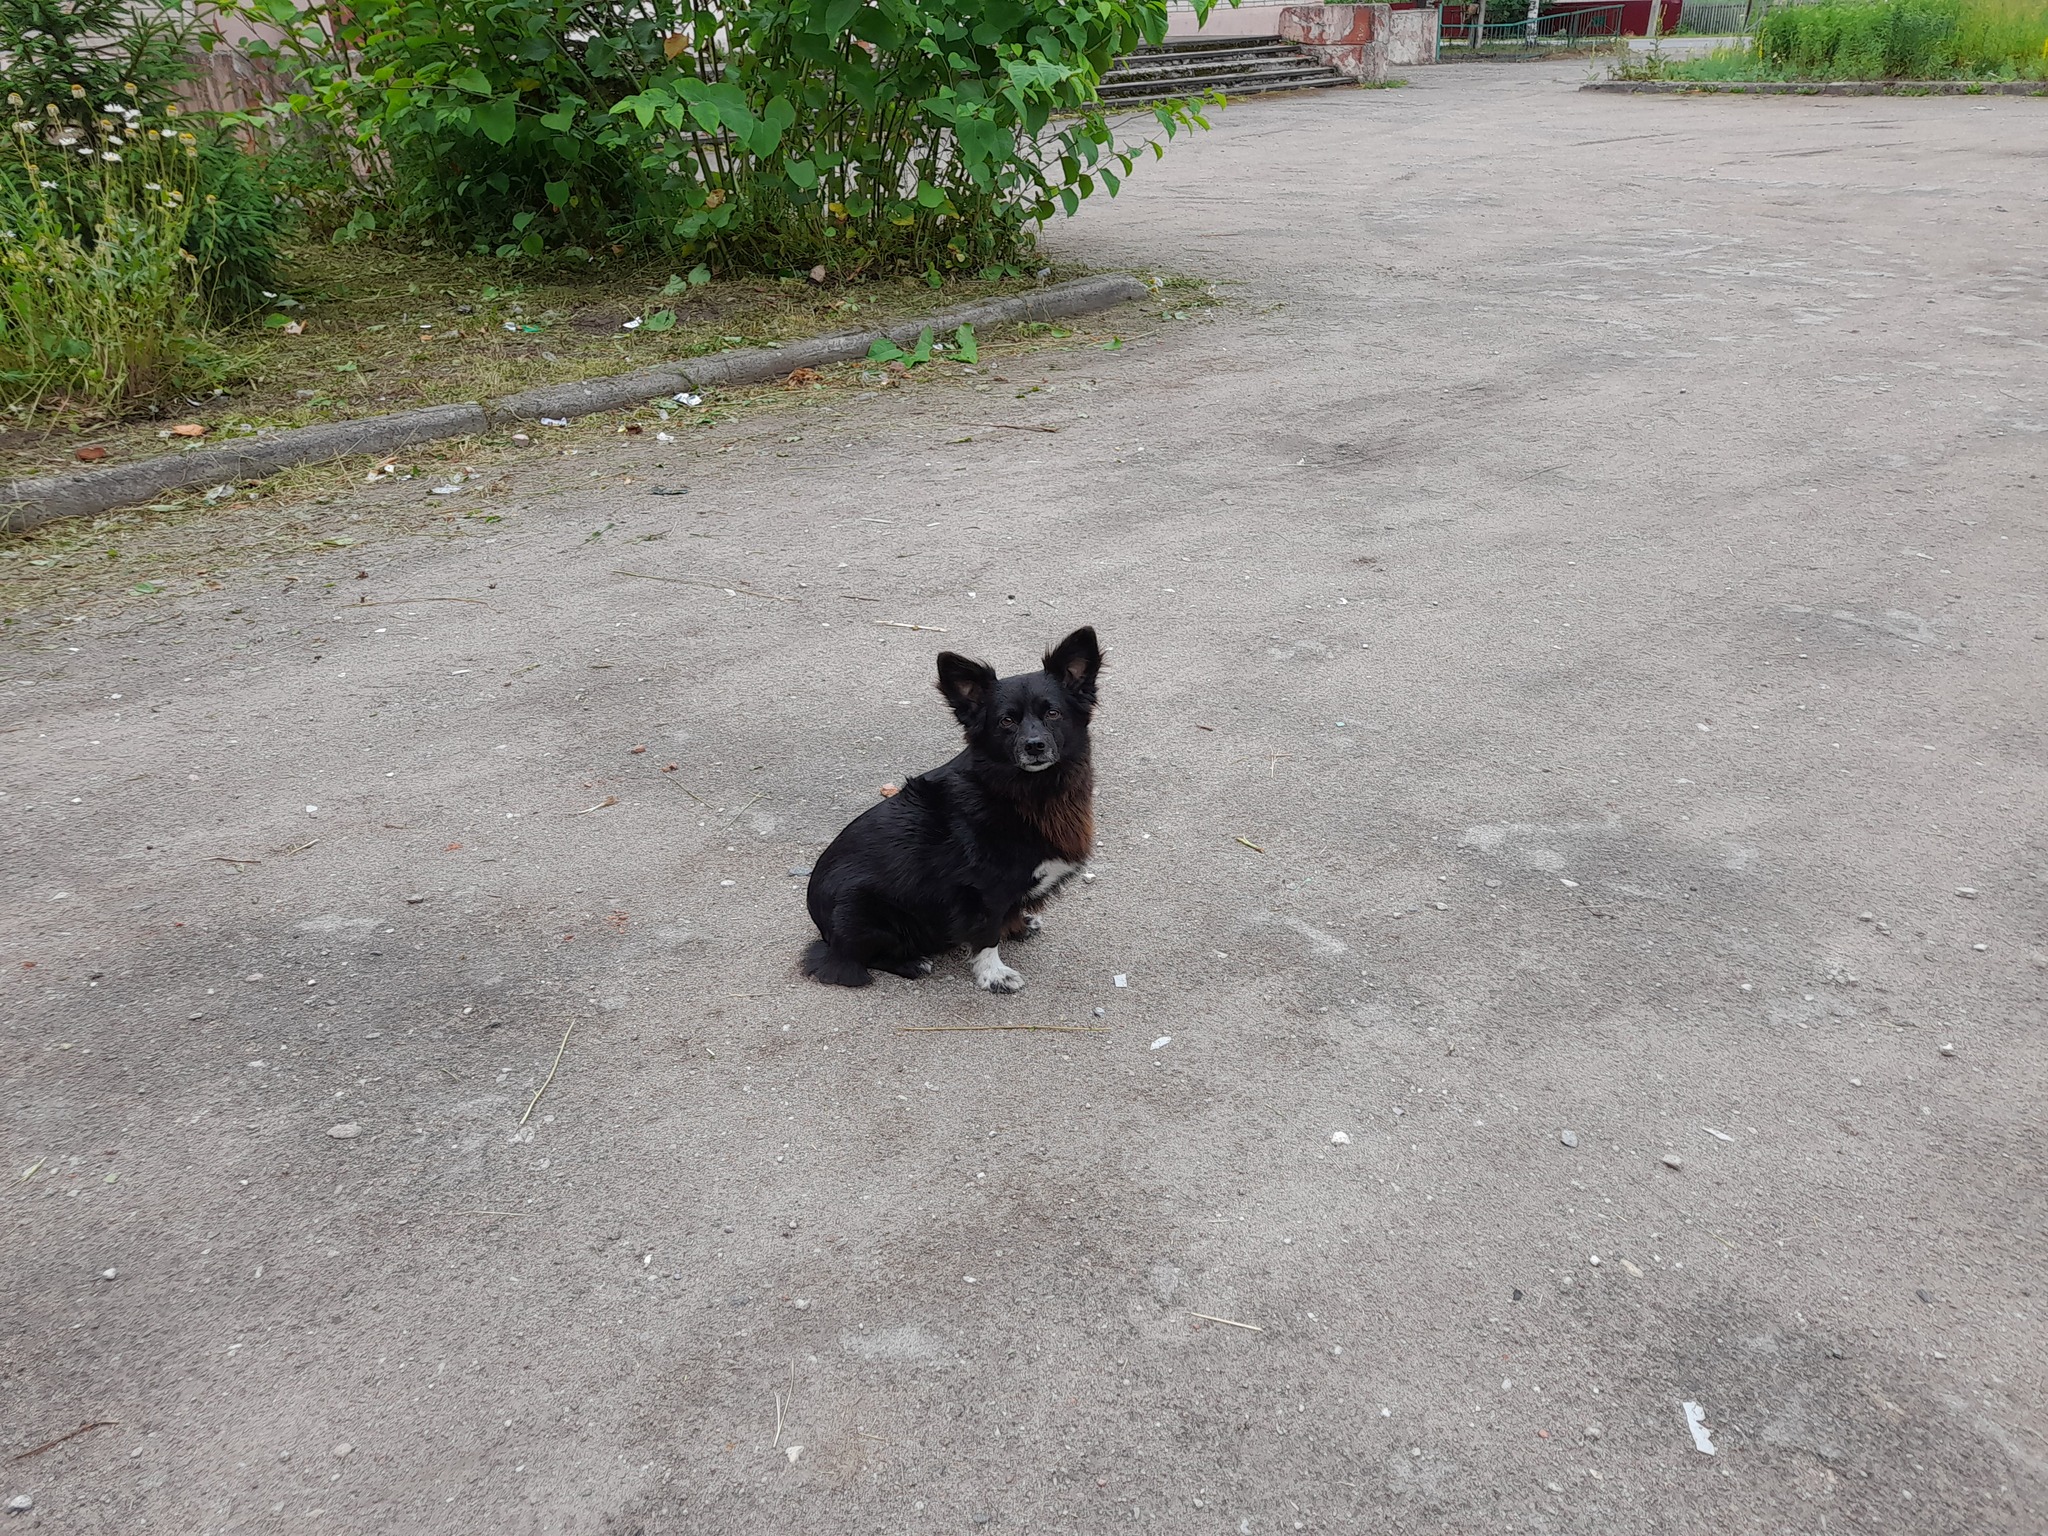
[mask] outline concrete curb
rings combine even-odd
[[[1916,96],[1989,95],[2048,96],[2048,81],[1738,81],[1608,81],[1590,82],[1579,87],[1582,91],[1635,94],[1710,94],[1830,96]]]
[[[763,382],[794,370],[859,360],[880,337],[906,346],[927,326],[938,335],[964,324],[980,327],[1076,316],[1142,298],[1150,291],[1134,277],[1118,275],[1085,278],[1028,293],[955,307],[879,330],[841,333],[775,347],[749,348],[666,364],[629,374],[537,388],[493,401],[437,406],[259,435],[240,441],[103,469],[0,483],[0,532],[23,532],[59,518],[95,514],[138,504],[169,491],[257,478],[297,466],[363,454],[388,453],[420,443],[468,435],[542,417],[564,419],[625,408],[680,391]]]

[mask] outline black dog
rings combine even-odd
[[[990,992],[1016,992],[1024,981],[998,954],[998,941],[1038,930],[1037,910],[1084,862],[1092,844],[1092,769],[1088,730],[1102,657],[1093,628],[1081,628],[1044,656],[1043,670],[999,680],[991,667],[947,651],[937,658],[938,685],[965,730],[967,749],[939,769],[909,779],[900,792],[865,811],[843,830],[819,858],[809,882],[807,906],[822,935],[805,953],[803,970],[820,981],[854,988],[871,984],[870,966],[913,979],[930,973],[932,955],[964,942],[973,952],[974,982]]]

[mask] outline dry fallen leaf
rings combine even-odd
[[[107,457],[107,450],[103,447],[94,445],[80,448],[76,452],[75,457],[80,461],[88,463],[99,462]]]
[[[878,792],[884,798],[892,797],[899,793],[898,786],[892,783],[888,783],[881,786]]]
[[[801,367],[792,371],[785,379],[785,387],[796,388],[822,381],[822,376],[816,369]]]
[[[677,32],[663,37],[663,47],[665,56],[669,59],[675,59],[689,47],[689,32]]]
[[[169,429],[170,435],[181,437],[196,438],[205,436],[209,430],[207,426],[197,423],[176,424]]]
[[[280,328],[285,335],[299,335],[304,333],[307,327],[304,321],[290,321]]]

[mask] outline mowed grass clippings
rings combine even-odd
[[[875,327],[946,307],[1040,287],[1038,279],[947,280],[939,289],[913,277],[824,286],[800,277],[733,277],[693,286],[667,266],[615,264],[552,269],[522,276],[496,261],[363,246],[310,245],[291,255],[294,286],[271,311],[282,323],[246,327],[214,338],[230,359],[223,380],[211,390],[174,396],[117,418],[65,413],[0,430],[0,476],[17,477],[79,469],[78,450],[104,450],[91,462],[117,464],[194,446],[229,442],[260,429],[305,426],[432,405],[490,399],[532,387],[610,375],[740,347]],[[208,428],[202,439],[167,436],[171,427],[190,423]],[[1080,274],[1064,267],[1051,270],[1047,282]]]
[[[418,446],[393,456],[360,457],[301,467],[262,480],[167,497],[150,507],[54,522],[24,534],[0,534],[0,635],[19,639],[114,610],[173,612],[176,599],[259,579],[315,583],[354,596],[369,589],[349,586],[393,540],[424,537],[455,541],[491,536],[545,515],[549,497],[595,484],[683,482],[691,458],[785,429],[763,419],[867,391],[935,388],[968,393],[993,383],[992,400],[1010,401],[996,375],[1047,352],[1118,348],[1163,325],[1200,321],[1221,300],[1203,284],[1173,279],[1138,314],[1000,327],[981,338],[978,368],[945,360],[903,373],[858,363],[826,368],[794,387],[782,382],[706,394],[699,408],[653,406],[581,418],[564,428],[527,427],[528,445],[514,444],[511,431]],[[671,456],[659,452],[658,430],[676,437]],[[365,481],[388,461],[399,473]],[[630,449],[632,464],[612,457]]]

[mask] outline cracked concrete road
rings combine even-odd
[[[23,1531],[736,1532],[2025,1532],[2048,1526],[2043,1307],[2044,707],[2048,118],[2033,100],[1664,100],[1579,96],[1567,67],[1418,70],[1410,89],[1247,103],[1051,240],[1066,257],[1198,272],[1239,296],[1226,310],[1120,321],[1131,343],[1003,364],[1003,386],[826,393],[664,461],[688,496],[646,496],[652,445],[587,432],[591,457],[515,466],[501,525],[244,569],[221,589],[6,641],[3,1438],[11,1457],[89,1421],[116,1420],[3,1470]],[[958,956],[929,981],[832,992],[799,980],[800,866],[887,780],[952,750],[930,660],[945,645],[1015,667],[1081,620],[1106,640],[1097,876],[1011,956],[1030,983],[1015,999],[974,993]],[[904,1026],[1100,1023],[1100,1033],[904,1032]],[[1683,1402],[1700,1404],[1717,1454],[1695,1450]]]

